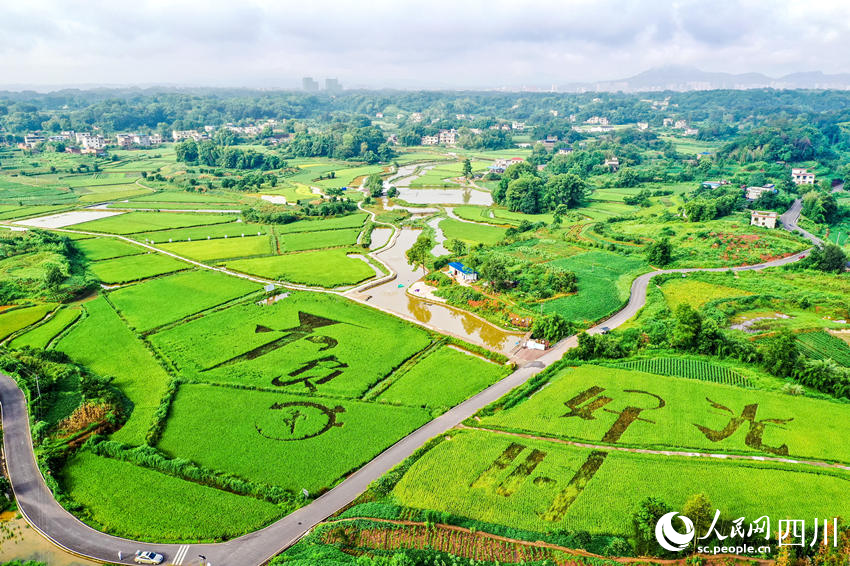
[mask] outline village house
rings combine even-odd
[[[686,129],[687,127],[687,121],[685,120],[676,120],[674,126],[672,126],[676,129]]]
[[[440,130],[438,135],[439,143],[449,145],[454,145],[457,141],[457,129],[452,129],[450,130]]]
[[[411,122],[412,121],[417,123],[422,121],[423,117],[421,113],[419,112],[415,112],[410,115]]]
[[[619,159],[616,157],[605,159],[604,166],[609,168],[613,172],[617,172],[620,166]]]
[[[644,131],[648,129],[649,125],[647,122],[637,122],[637,128],[642,131]]]
[[[562,155],[567,155],[573,152],[573,150],[570,146],[565,148],[560,148],[557,153],[557,154]]]
[[[127,148],[132,146],[134,142],[133,141],[133,134],[116,134],[116,142],[119,147],[123,148]]]
[[[105,139],[101,134],[79,133],[75,134],[76,141],[83,149],[85,153],[96,153],[105,149],[107,144]]]
[[[19,144],[20,147],[27,149],[33,149],[37,145],[41,143],[45,142],[45,137],[40,134],[28,134],[24,136],[24,140],[23,144]]]
[[[153,145],[158,145],[163,143],[163,140],[162,135],[158,134],[151,134],[149,137],[150,144]]]
[[[448,264],[448,275],[456,280],[468,283],[474,282],[478,280],[478,274],[476,271],[466,267],[463,263],[457,262],[452,262]]]
[[[389,134],[386,141],[389,144],[394,145],[398,144],[398,138],[397,134]]]
[[[421,145],[426,146],[434,146],[438,145],[440,141],[439,136],[430,136],[426,135],[421,137]]]
[[[666,127],[672,126],[674,122],[672,118],[664,118],[663,121],[663,126]]]
[[[593,116],[584,122],[587,124],[606,125],[610,124],[607,117]]]
[[[776,193],[775,185],[771,184],[767,184],[763,186],[752,186],[746,188],[746,198],[749,200],[756,200],[761,197],[763,193],[769,192]]]
[[[525,127],[525,123],[523,122],[514,121],[513,123],[512,121],[511,127],[513,130],[520,131],[524,131]]]
[[[384,118],[384,116],[383,112],[377,112],[375,115],[376,118],[380,119]]]
[[[770,211],[755,211],[751,211],[751,225],[756,226],[765,227],[771,229],[775,228],[778,215],[776,212]]]
[[[694,136],[698,134],[699,133],[698,129],[694,128],[685,128],[683,134],[683,135],[688,136]]]
[[[815,180],[815,173],[808,172],[806,168],[792,168],[791,174],[793,183],[797,185],[810,185],[814,184]]]

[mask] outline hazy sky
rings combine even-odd
[[[850,5],[844,0],[689,1],[663,2],[616,0],[472,0],[362,0],[358,1],[302,0],[0,0],[0,85],[161,84],[284,87],[298,86],[302,76],[337,77],[347,86],[419,88],[533,86],[626,77],[652,67],[671,64],[695,66],[710,71],[746,72],[756,71],[775,76],[796,71],[850,72],[847,42],[850,33]]]

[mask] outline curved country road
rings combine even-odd
[[[256,566],[262,564],[303,536],[308,530],[351,502],[373,482],[409,456],[429,439],[452,428],[562,358],[566,351],[576,346],[578,338],[574,335],[561,341],[537,360],[526,365],[403,438],[311,503],[261,530],[221,543],[199,544],[149,544],[118,538],[92,529],[70,514],[54,500],[35,462],[25,400],[22,392],[10,377],[0,373],[0,407],[2,411],[3,438],[6,461],[11,483],[21,512],[32,526],[52,542],[69,551],[98,561],[132,564],[132,556],[137,549],[154,550],[165,555],[167,564],[194,564],[202,554],[214,566]],[[691,268],[660,270],[644,274],[633,280],[629,302],[622,310],[587,331],[598,334],[604,327],[615,328],[631,318],[644,306],[649,282],[654,276],[670,273],[687,273],[700,271],[721,272],[731,268]],[[732,267],[732,271],[758,270],[799,261],[809,250],[785,258],[750,266]],[[798,201],[782,217],[783,228],[801,231],[817,245],[820,240],[796,227],[800,207]],[[118,559],[120,551],[124,559]]]

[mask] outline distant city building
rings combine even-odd
[[[775,228],[776,222],[778,215],[776,212],[770,211],[751,211],[751,225],[763,227],[771,229]]]
[[[792,168],[792,181],[797,185],[810,185],[814,184],[815,180],[815,173],[808,172],[806,168]]]
[[[329,93],[337,93],[343,90],[341,83],[335,78],[325,78],[325,91]]]
[[[317,92],[319,89],[319,83],[311,77],[304,77],[302,80],[302,90],[309,92]]]

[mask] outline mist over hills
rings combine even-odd
[[[723,89],[747,89],[766,88],[789,89],[850,89],[850,73],[834,74],[826,74],[820,71],[796,72],[775,78],[756,72],[738,74],[719,72],[709,72],[693,67],[671,65],[654,68],[624,79],[592,82],[575,82],[560,86],[557,90],[571,92],[598,91],[615,91],[631,92],[672,90],[679,91]]]

